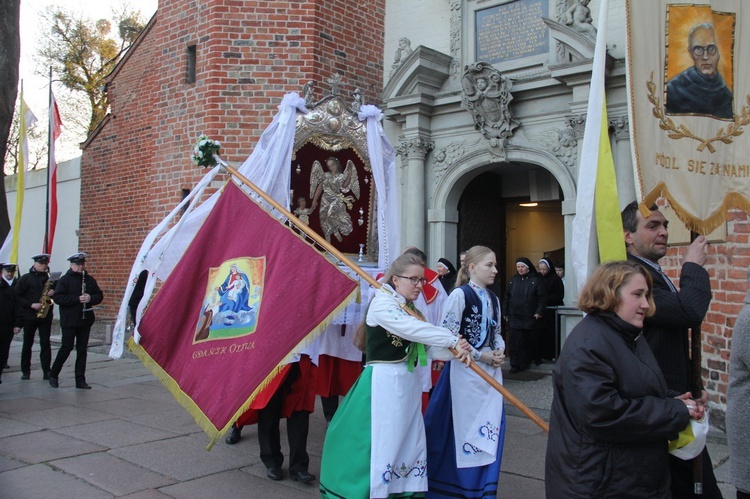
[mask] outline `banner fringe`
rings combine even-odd
[[[186,410],[204,432],[209,436],[210,441],[205,450],[210,451],[213,446],[231,427],[234,422],[245,412],[249,409],[252,403],[261,391],[266,388],[295,355],[308,346],[329,326],[333,319],[342,313],[348,304],[359,292],[359,286],[356,286],[345,299],[302,339],[289,355],[283,358],[280,362],[260,384],[234,414],[226,425],[220,429],[216,428],[210,420],[186,393],[180,389],[179,384],[150,356],[142,346],[136,343],[132,337],[128,339],[129,350],[133,352],[144,365],[173,396],[178,403]]]
[[[639,209],[644,217],[647,217],[650,212],[650,208],[660,197],[664,197],[669,201],[670,205],[675,212],[677,216],[686,226],[689,230],[703,235],[707,235],[726,222],[728,211],[733,208],[737,208],[750,214],[750,201],[741,194],[733,191],[726,194],[719,208],[711,216],[704,220],[699,219],[689,212],[676,201],[663,181],[656,185],[652,191],[645,196],[639,206]]]

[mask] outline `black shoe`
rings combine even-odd
[[[509,372],[511,373],[509,374],[515,374],[519,372],[521,370],[517,367],[512,367]]]
[[[49,381],[48,379],[50,386],[52,386],[54,388],[58,388],[59,384],[58,381],[58,379],[59,378],[50,376]]]
[[[237,443],[241,440],[241,428],[233,424],[230,432],[228,436],[226,437],[225,442],[230,445],[233,445]]]
[[[534,360],[533,362],[535,366],[538,366],[542,364],[542,360]]]
[[[49,372],[44,372],[43,376],[43,380],[48,380],[50,379],[50,375]]]
[[[282,480],[282,477],[283,478],[281,469],[277,467],[272,467],[267,469],[267,477],[272,480],[277,481]]]
[[[85,382],[78,382],[80,383],[76,383],[76,388],[79,389],[85,389],[87,390],[92,388],[90,385]]]
[[[23,373],[21,377],[22,380],[29,380],[30,378],[30,374],[26,373]]]
[[[313,481],[316,477],[307,471],[306,470],[302,470],[294,473],[290,473],[290,478],[297,481],[304,483],[308,483]]]

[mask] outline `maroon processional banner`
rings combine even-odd
[[[290,357],[314,339],[341,310],[356,293],[358,284],[296,232],[279,221],[230,181],[194,239],[149,306],[139,325],[140,341],[137,345],[131,340],[129,345],[215,442],[248,407],[257,395],[287,363]]]

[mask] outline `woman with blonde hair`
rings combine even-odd
[[[587,314],[568,336],[552,373],[554,390],[545,468],[545,485],[547,498],[596,497],[635,497],[664,498],[671,497],[668,461],[668,440],[674,440],[692,419],[700,420],[705,409],[687,394],[670,393],[658,364],[641,332],[645,318],[653,314],[655,308],[651,293],[652,280],[647,270],[632,261],[614,261],[602,264],[589,279],[580,294],[578,306]]]
[[[321,497],[350,498],[383,498],[391,496],[407,496],[427,490],[426,450],[424,426],[421,411],[421,380],[414,368],[416,363],[426,359],[424,345],[458,348],[457,358],[468,365],[471,361],[469,345],[448,330],[420,320],[407,313],[420,293],[425,280],[423,261],[414,254],[404,253],[395,260],[382,280],[383,286],[375,294],[366,314],[366,367],[341,404],[328,428],[323,448],[320,483]]]
[[[505,428],[503,397],[476,373],[450,361],[443,369],[428,406],[425,417],[429,490],[425,497],[496,497],[497,493]],[[486,246],[474,246],[467,252],[464,264],[459,270],[456,286],[445,302],[442,325],[459,337],[465,338],[471,347],[472,356],[479,366],[501,383],[505,344],[501,334],[500,299],[487,287],[493,284],[498,271],[495,253]]]

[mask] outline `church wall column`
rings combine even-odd
[[[569,250],[572,246],[573,220],[575,216],[576,206],[576,198],[571,199],[567,199],[562,202],[562,213],[564,221],[565,255],[565,292],[564,301],[565,305],[572,306],[577,302],[577,283],[573,266],[572,251]]]
[[[582,114],[570,115],[565,118],[566,125],[574,131],[575,137],[577,142],[576,161],[574,172],[574,178],[577,178],[580,159],[582,154],[583,138],[586,120],[586,113]]]
[[[425,194],[426,190],[425,181],[425,158],[428,152],[434,148],[434,143],[426,138],[418,136],[411,138],[407,138],[401,141],[397,151],[403,164],[401,203],[402,220],[408,221],[402,224],[401,231],[402,246],[415,246],[424,250],[426,241],[426,209]]]
[[[436,260],[442,257],[447,258],[456,265],[457,257],[455,243],[458,239],[458,211],[454,209],[450,210],[442,209],[432,209],[428,211],[429,239],[427,247],[425,250],[431,261],[427,263],[430,268],[434,268]],[[454,241],[453,247],[446,247],[447,241]]]
[[[636,199],[636,192],[633,163],[632,159],[628,117],[624,115],[609,119],[609,126],[614,138],[613,147],[613,157],[615,165],[619,201],[621,210],[630,202]]]

